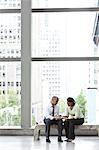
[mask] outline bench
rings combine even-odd
[[[76,125],[75,128],[75,134],[78,135],[98,135],[99,137],[99,126],[97,125]],[[45,131],[45,124],[41,123],[43,124],[36,124],[34,128],[34,140],[40,140],[40,134],[41,130]],[[57,125],[51,125],[51,128],[56,129],[57,129]]]
[[[43,124],[36,124],[34,128],[34,140],[40,140],[40,132],[41,130],[45,130],[45,124],[41,123]],[[57,125],[51,125],[51,128],[57,129]]]

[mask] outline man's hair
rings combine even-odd
[[[56,96],[53,96],[52,99],[55,98],[57,98],[57,103],[59,100],[60,99]]]
[[[73,102],[73,105],[75,105],[75,101],[72,97],[68,97],[67,100],[67,102]]]

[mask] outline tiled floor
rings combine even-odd
[[[47,143],[45,142],[45,138],[43,135],[40,139],[40,141],[34,141],[33,137],[31,136],[0,136],[0,150],[99,150],[99,137],[95,136],[94,137],[90,136],[85,136],[79,137],[77,136],[74,142],[71,143],[67,142],[64,141],[63,143],[58,143],[57,141],[57,137],[55,136],[51,136],[51,143]],[[65,137],[63,137],[63,141],[65,139]]]

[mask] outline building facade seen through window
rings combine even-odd
[[[85,116],[85,123],[92,124],[99,124],[99,118],[98,120],[99,110],[99,105],[98,101],[99,93],[99,80],[98,82],[99,74],[99,61],[71,61],[67,62],[53,61],[47,61],[41,62],[32,62],[32,82],[31,89],[32,97],[31,95],[32,101],[32,126],[37,122],[42,122],[43,120],[44,110],[46,106],[49,102],[52,96],[55,95],[60,98],[60,110],[63,115],[65,108],[66,98],[70,96],[75,98],[75,99],[80,106]],[[39,58],[45,58],[54,57],[58,58],[59,57],[99,57],[99,42],[98,40],[99,36],[99,32],[98,34],[99,29],[98,25],[99,21],[97,16],[99,15],[98,12],[64,12],[50,13],[44,12],[42,13],[32,13],[32,37],[31,41],[32,45],[32,57]],[[52,1],[48,0],[43,0],[43,4],[39,1],[31,1],[35,4],[34,7],[49,8],[54,6],[57,7],[62,6],[60,5],[64,3],[59,2],[56,4],[60,4],[59,6],[55,5]],[[68,7],[71,4],[71,7],[80,6],[78,7],[87,6],[85,7],[92,6],[98,6],[98,1],[80,1],[84,5],[77,4],[78,1],[74,4],[72,0],[68,2],[65,1]],[[97,43],[95,40],[96,34],[97,36]],[[72,1],[72,3],[68,3]],[[82,107],[83,104],[83,109]]]

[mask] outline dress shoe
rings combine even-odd
[[[46,142],[50,143],[51,142],[50,139],[46,139]]]
[[[62,142],[64,141],[60,138],[58,138],[58,142]]]
[[[67,139],[63,141],[69,142],[72,142],[72,139]]]

